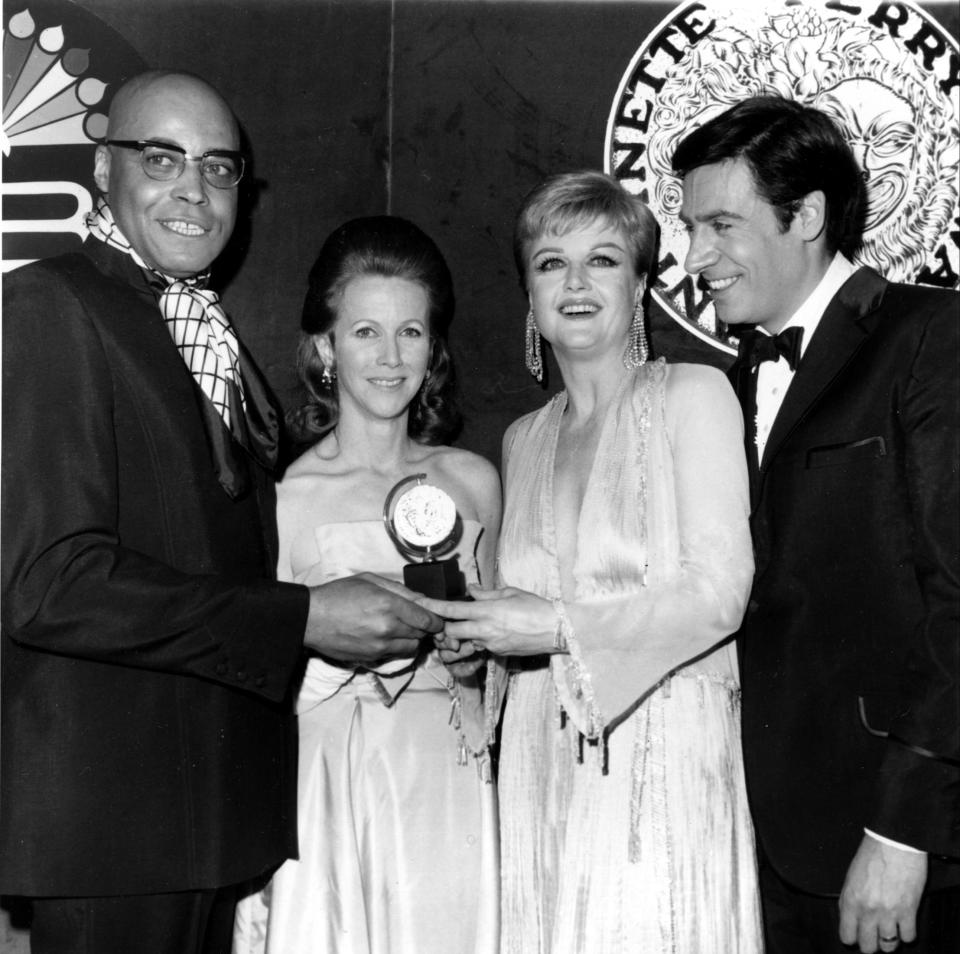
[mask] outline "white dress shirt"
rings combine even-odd
[[[757,411],[755,430],[758,460],[762,462],[764,450],[772,427],[795,373],[781,354],[776,361],[765,361],[760,364],[754,373],[758,374],[756,399]],[[780,330],[792,327],[801,327],[803,331],[800,353],[801,361],[828,305],[840,288],[854,273],[857,269],[844,255],[837,253],[816,288]],[[912,852],[919,850],[864,829],[865,833],[882,843],[893,847]],[[761,333],[768,334],[764,329],[758,328]]]
[[[760,364],[755,372],[758,376],[756,397],[757,413],[755,430],[758,460],[762,461],[765,448],[772,426],[794,374],[784,356],[779,356],[777,361],[766,361]],[[799,327],[803,329],[800,353],[802,359],[829,303],[840,288],[857,269],[843,254],[837,253],[818,285],[782,328]],[[768,333],[759,327],[761,333]]]

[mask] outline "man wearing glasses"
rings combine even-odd
[[[367,576],[310,588],[274,582],[272,475],[276,464],[279,412],[214,293],[206,288],[206,272],[232,236],[243,164],[236,121],[224,100],[205,82],[187,74],[154,72],[136,78],[116,92],[106,140],[96,150],[95,180],[101,194],[83,250],[12,271],[4,286],[2,723],[0,789],[0,893],[34,898],[32,953],[145,954],[228,951],[233,910],[230,886],[267,871],[296,852],[294,751],[288,690],[305,648],[349,663],[413,654],[423,634],[440,629],[439,619]]]

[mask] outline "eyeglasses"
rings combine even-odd
[[[183,148],[178,145],[147,140],[122,140],[104,139],[103,144],[137,151],[142,169],[147,176],[157,181],[169,181],[181,177],[188,160],[199,162],[201,174],[205,182],[214,188],[227,189],[236,187],[244,172],[245,160],[241,152],[226,150],[215,150],[207,152],[200,156],[189,156]]]

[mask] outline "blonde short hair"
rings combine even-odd
[[[658,227],[653,214],[643,201],[627,192],[616,178],[600,172],[587,170],[556,175],[545,179],[526,196],[516,219],[513,248],[516,265],[522,287],[526,290],[526,274],[530,247],[535,240],[546,234],[562,235],[574,229],[585,227],[599,220],[624,233],[637,276],[647,277],[653,265],[658,237]]]

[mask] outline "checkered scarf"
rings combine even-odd
[[[164,288],[159,298],[160,309],[179,352],[203,392],[213,404],[228,430],[232,430],[231,394],[234,389],[241,410],[245,407],[243,383],[239,366],[239,347],[236,335],[216,293],[203,287],[208,277],[207,272],[188,279],[176,279],[148,266],[120,230],[105,198],[101,196],[94,211],[87,217],[87,226],[91,235],[128,254],[153,279],[159,279]]]
[[[250,489],[250,473],[245,459],[248,453],[268,472],[273,472],[277,464],[280,414],[266,382],[256,367],[244,354],[216,293],[203,287],[209,277],[206,272],[187,279],[172,278],[148,266],[120,230],[105,198],[101,196],[94,211],[86,219],[91,236],[129,255],[142,270],[149,285],[157,292],[160,309],[174,342],[186,365],[205,397],[201,410],[216,475],[223,489],[234,499],[243,496]]]

